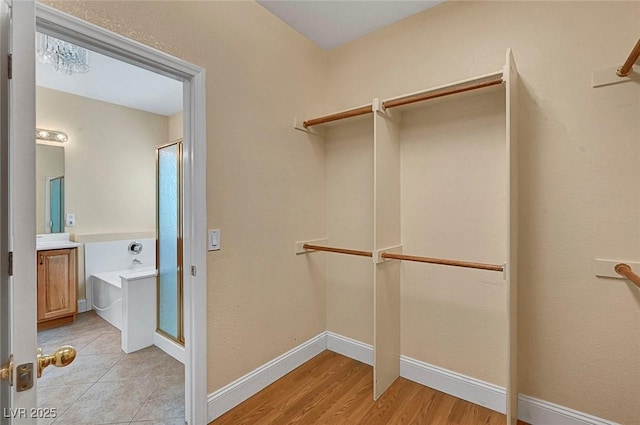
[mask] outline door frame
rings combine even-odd
[[[185,61],[42,4],[36,2],[36,29],[41,32],[66,39],[78,45],[177,80],[183,81],[183,239],[183,260],[185,266],[183,270],[184,294],[185,360],[185,420],[191,425],[207,423],[207,378],[206,285],[206,115],[205,69]]]

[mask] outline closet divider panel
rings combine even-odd
[[[373,117],[369,115],[340,121],[325,127],[326,182],[327,192],[327,241],[321,245],[358,250],[371,251],[373,244],[373,138]],[[312,255],[325,255],[327,263],[327,330],[369,344],[373,344],[373,274],[371,258],[331,253],[318,253]]]
[[[400,179],[400,163],[399,114],[390,110],[385,112],[377,111],[374,116],[374,270],[374,397],[376,401],[399,376],[401,342],[400,338],[401,286],[401,263],[397,261],[383,261],[376,253],[384,250],[399,253],[401,248]]]
[[[491,87],[428,101],[403,110],[401,130],[401,160],[402,246],[405,254],[496,264],[503,264],[507,255],[505,247],[507,214],[505,131],[505,93],[502,84]],[[402,355],[506,388],[507,334],[506,283],[501,272],[402,261],[402,304],[401,321]]]
[[[517,410],[518,404],[518,382],[517,378],[518,366],[517,311],[518,297],[517,293],[518,277],[518,175],[518,75],[512,52],[508,49],[504,74],[506,83],[506,149],[507,153],[506,166],[508,170],[507,183],[508,204],[507,219],[507,265],[505,275],[507,286],[508,334],[509,345],[507,378],[507,425],[517,425],[518,414]]]

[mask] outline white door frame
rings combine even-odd
[[[67,39],[81,46],[169,77],[184,81],[184,99],[183,184],[184,292],[185,308],[184,315],[185,337],[185,415],[188,425],[198,425],[207,423],[206,343],[206,185],[206,119],[205,70],[197,66],[42,4],[36,3],[36,26],[38,31]]]

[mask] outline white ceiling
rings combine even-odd
[[[329,50],[396,22],[400,20],[443,2],[444,0],[433,1],[385,0],[334,1],[312,0],[257,0],[261,5],[319,46],[325,50]]]
[[[158,114],[169,116],[181,111],[183,106],[182,83],[172,79],[94,52],[90,52],[89,64],[91,69],[87,73],[69,75],[56,72],[50,64],[41,63],[36,59],[36,85],[48,88]]]
[[[36,71],[36,85],[154,113],[169,116],[182,111],[182,83],[94,52],[90,52],[90,71],[85,74],[66,75],[56,72],[51,65],[37,62]],[[261,5],[322,48],[326,50],[332,49],[381,28],[443,2],[444,0],[434,1],[382,0],[337,1],[311,0],[257,0]]]

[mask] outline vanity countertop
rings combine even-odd
[[[69,241],[69,233],[59,233],[55,234],[42,234],[36,235],[36,251],[49,250],[70,248],[74,248],[82,246],[82,244],[77,242]]]
[[[80,243],[69,241],[53,241],[49,242],[36,242],[36,251],[46,250],[61,249],[79,247],[83,245]]]

